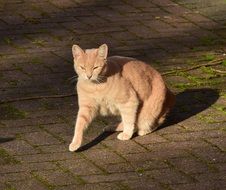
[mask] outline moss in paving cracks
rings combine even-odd
[[[216,123],[215,119],[209,114],[210,115],[199,115],[198,118],[203,121],[207,123]]]
[[[18,109],[12,105],[8,104],[2,104],[4,105],[0,105],[0,119],[6,120],[15,119],[22,119],[26,118],[27,114],[27,113]]]
[[[56,189],[55,188],[55,186],[51,184],[44,178],[40,176],[34,172],[31,172],[31,174],[33,177],[44,185],[50,190]]]
[[[4,149],[0,148],[0,165],[13,164],[17,164],[21,162],[18,161],[12,156]]]
[[[136,167],[135,172],[139,174],[137,175],[142,175],[145,171],[145,169],[140,167],[138,168],[137,169]]]
[[[207,54],[203,56],[202,60],[205,61],[211,61],[215,59],[217,57],[215,55],[211,54]]]
[[[222,65],[225,66],[226,66],[226,60],[223,60]]]
[[[226,114],[226,107],[222,105],[213,105],[213,106],[216,110],[220,111],[225,114]]]

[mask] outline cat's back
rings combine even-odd
[[[121,76],[126,79],[129,80],[134,89],[136,90],[141,99],[144,99],[149,96],[152,90],[156,85],[164,91],[165,87],[165,84],[159,72],[157,71],[148,64],[142,61],[130,57],[116,56],[111,56],[113,57],[109,57],[110,67],[113,67],[112,70],[116,67],[117,72],[120,72]]]

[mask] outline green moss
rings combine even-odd
[[[140,167],[138,168],[136,168],[135,171],[138,175],[142,175],[145,171],[145,169]]]
[[[226,60],[223,60],[222,65],[226,66]]]
[[[20,162],[18,161],[13,157],[4,149],[0,148],[0,165],[11,164],[17,164]]]
[[[197,117],[201,120],[206,122],[207,123],[215,123],[216,122],[212,116],[210,115],[200,115]]]
[[[48,180],[44,178],[33,172],[31,172],[32,176],[37,180],[39,181],[43,184],[50,190],[56,189],[54,188],[56,187],[48,182],[50,181],[46,181]]]
[[[26,118],[27,113],[18,109],[15,107],[11,105],[7,104],[2,104],[4,105],[0,105],[0,119],[6,120],[13,119],[22,119]]]
[[[209,74],[213,75],[215,72],[209,67],[203,67],[201,68],[203,72]]]
[[[205,55],[204,55],[202,60],[205,61],[211,61],[215,59],[215,55],[209,54]]]
[[[226,114],[226,107],[222,105],[213,105],[213,107],[219,111],[224,112],[222,113]]]

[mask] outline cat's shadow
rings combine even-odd
[[[158,130],[164,130],[165,127],[169,127],[172,125],[176,124],[189,118],[201,112],[209,107],[216,102],[219,97],[219,93],[217,90],[208,88],[203,88],[201,89],[188,89],[176,95],[176,103],[173,109],[169,115],[166,121],[163,125],[158,128]],[[77,150],[77,152],[80,152],[88,149],[96,145],[114,133],[112,132],[102,132],[102,133],[90,142],[86,144]],[[136,133],[135,135],[132,137],[136,137]]]
[[[15,137],[0,137],[0,144],[3,143],[4,143],[15,140]]]

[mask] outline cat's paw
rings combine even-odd
[[[77,150],[80,146],[80,144],[72,143],[69,145],[69,151],[73,152]]]
[[[132,136],[133,135],[129,135],[123,132],[122,132],[118,134],[117,138],[120,140],[129,140]]]
[[[148,134],[151,133],[151,130],[139,130],[138,133],[139,136],[143,136]]]

